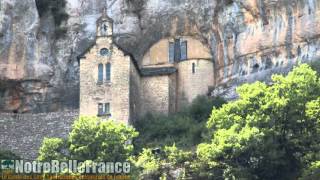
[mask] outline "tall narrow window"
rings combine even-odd
[[[105,114],[110,114],[110,103],[105,103]]]
[[[187,41],[182,41],[181,44],[181,60],[187,60]]]
[[[103,81],[103,64],[99,64],[98,67],[98,83],[102,83]]]
[[[179,62],[181,59],[181,50],[180,43],[180,39],[175,39],[174,46],[174,60],[175,62]]]
[[[175,50],[174,46],[175,47],[173,42],[169,42],[169,63],[174,63],[174,50],[175,52],[174,48]]]
[[[192,63],[192,72],[194,75],[195,71],[195,63]]]
[[[106,81],[108,81],[108,83],[111,79],[111,65],[112,64],[108,63],[106,65]]]
[[[99,103],[98,106],[98,116],[100,116],[104,114],[104,112],[103,108],[104,108],[102,103]]]
[[[181,39],[175,39],[175,41],[173,42],[169,42],[169,62],[171,63],[178,62],[182,60],[187,60],[188,56],[187,49],[187,41],[181,41]]]

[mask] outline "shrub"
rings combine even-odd
[[[11,151],[7,150],[0,150],[0,160],[9,160],[20,159],[20,157]]]
[[[320,74],[320,59],[313,61],[310,63],[311,68],[318,73],[319,76]]]
[[[273,85],[269,86],[263,83],[259,82],[243,85],[237,89],[240,98],[237,100],[224,105],[221,108],[213,110],[207,125],[211,134],[211,143],[203,143],[198,146],[197,153],[200,160],[209,167],[212,172],[219,172],[223,178],[246,179],[297,179],[301,173],[303,168],[312,161],[320,161],[319,151],[320,152],[319,140],[320,138],[320,80],[316,73],[307,64],[303,64],[295,68],[287,76],[275,75],[272,77]],[[316,169],[319,164],[315,164],[310,170]]]
[[[63,155],[63,150],[66,149],[66,141],[62,139],[58,138],[44,138],[43,143],[42,141],[42,146],[40,147],[38,160],[42,161],[59,160],[63,160],[65,157],[64,153]]]
[[[206,129],[205,124],[211,112],[213,107],[220,107],[225,101],[220,98],[211,99],[205,96],[199,96],[194,100],[190,106],[177,113],[168,115],[169,116],[153,114],[148,114],[139,121],[135,122],[135,126],[141,135],[134,142],[137,148],[135,149],[138,151],[145,147],[146,148],[163,147],[167,145],[175,144],[179,147],[184,148],[188,148],[196,145],[200,143],[206,136]]]
[[[45,138],[40,149],[40,155],[37,159],[42,160],[65,159],[72,159],[84,161],[86,160],[99,161],[104,161],[115,162],[124,161],[128,159],[131,154],[133,150],[133,146],[130,142],[132,139],[138,136],[138,134],[134,129],[123,124],[119,124],[110,120],[108,121],[104,121],[96,117],[81,117],[76,120],[74,124],[67,140],[63,140],[58,138]]]

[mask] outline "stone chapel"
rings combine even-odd
[[[148,112],[153,113],[169,114],[177,111],[188,104],[199,95],[203,95],[208,94],[209,90],[214,86],[214,67],[210,50],[195,38],[187,36],[177,37],[169,37],[161,40],[156,43],[147,51],[142,59],[138,61],[133,58],[130,54],[122,50],[113,40],[113,20],[104,12],[102,16],[97,20],[97,33],[95,43],[91,46],[79,57],[80,63],[80,115],[97,116],[107,119],[111,118],[117,121],[122,122],[128,125],[137,120]]]

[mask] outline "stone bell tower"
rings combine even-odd
[[[134,67],[130,56],[122,51],[113,41],[113,21],[107,14],[107,9],[103,8],[102,16],[97,21],[96,38],[94,43],[79,57],[80,61],[80,115],[91,116],[98,116],[104,119],[111,119],[128,124],[130,123],[131,117],[130,103],[135,102],[130,99],[131,89],[130,87],[131,81],[130,77]]]
[[[97,37],[112,37],[113,33],[113,21],[107,14],[107,10],[105,7],[103,10],[102,16],[98,19],[97,24]]]

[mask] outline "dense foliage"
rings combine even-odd
[[[134,129],[123,124],[118,124],[112,121],[104,121],[95,117],[80,117],[74,124],[67,140],[56,138],[48,138],[44,139],[42,146],[40,150],[38,159],[42,161],[57,160],[74,159],[83,161],[87,160],[98,161],[107,161],[114,162],[127,160],[133,150],[133,145],[129,142],[135,137],[139,135]]]
[[[234,179],[271,179],[275,180],[279,179],[295,179],[302,173],[303,169],[312,166],[309,169],[318,165],[320,148],[320,83],[315,71],[312,70],[309,66],[304,64],[296,68],[285,77],[280,75],[273,75],[273,86],[268,86],[263,83],[259,82],[250,85],[246,84],[237,89],[241,99],[229,103],[218,109],[214,109],[208,123],[212,137],[211,143],[199,144],[197,152],[200,159],[211,171],[210,176],[214,179],[219,179],[219,177]],[[308,174],[308,170],[304,173]]]
[[[179,149],[174,145],[170,146],[166,146],[163,148],[163,152],[158,153],[154,153],[152,149],[148,148],[147,149],[143,149],[141,153],[137,156],[131,158],[131,161],[134,167],[133,175],[135,179],[164,179],[183,179],[187,177],[186,172],[185,164],[192,161],[195,158],[193,153]],[[171,172],[175,169],[174,177]]]
[[[9,160],[20,159],[20,157],[14,153],[8,150],[4,150],[0,149],[0,160]]]
[[[159,115],[149,114],[142,119],[136,122],[134,126],[136,127],[140,135],[134,142],[136,146],[136,150],[140,151],[143,148],[148,148],[163,147],[167,145],[172,145],[175,143],[178,147],[185,148],[189,148],[195,146],[201,142],[206,135],[206,129],[205,125],[207,120],[208,119],[213,107],[222,107],[220,106],[226,102],[220,98],[209,98],[206,96],[199,96],[194,100],[190,106],[186,107],[178,113],[168,115],[168,116],[163,115]]]
[[[137,132],[123,125],[117,125],[110,121],[103,122],[97,118],[80,118],[75,124],[68,140],[52,138],[44,140],[40,153],[39,160],[71,158],[97,160],[110,160],[129,159],[133,166],[132,177],[138,179],[185,179],[190,178],[200,180],[244,179],[279,180],[290,179],[313,180],[320,179],[320,82],[319,75],[309,65],[303,64],[295,68],[287,76],[277,75],[272,76],[273,84],[269,85],[259,82],[243,85],[237,89],[239,99],[226,104],[220,99],[209,99],[205,97],[198,97],[191,106],[178,113],[167,116],[149,114],[135,125],[141,135],[136,140]],[[132,139],[135,146],[135,155],[133,155],[133,145],[125,143]]]

